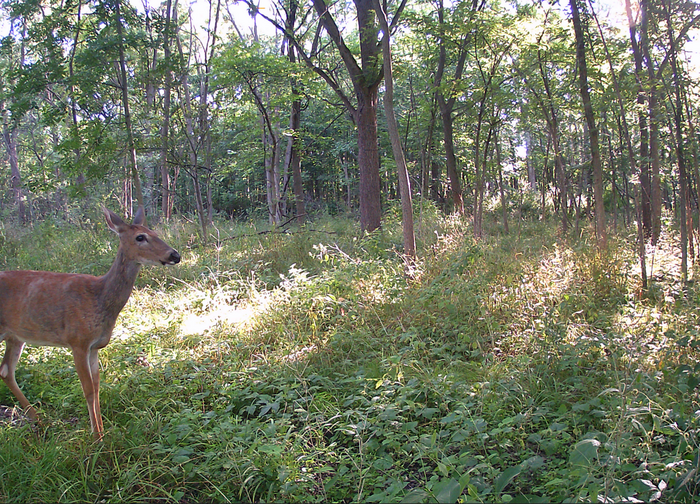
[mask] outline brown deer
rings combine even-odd
[[[0,341],[4,340],[6,345],[5,355],[0,366],[0,375],[31,419],[36,420],[38,415],[18,386],[15,377],[16,367],[25,344],[69,347],[72,352],[76,369],[87,403],[92,431],[98,440],[104,435],[99,400],[99,372],[98,351],[109,343],[117,317],[130,297],[141,264],[172,265],[180,263],[180,254],[146,227],[143,208],[139,208],[130,226],[110,210],[102,208],[108,227],[118,235],[120,242],[114,263],[104,276],[36,271],[0,271]]]

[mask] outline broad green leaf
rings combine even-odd
[[[514,478],[520,474],[521,470],[521,465],[509,467],[505,470],[495,479],[494,484],[494,492],[498,495],[511,483]]]
[[[443,483],[441,489],[435,498],[440,503],[449,503],[449,504],[457,502],[458,499],[462,492],[462,488],[457,480],[451,478]]]
[[[414,489],[406,495],[402,501],[401,500],[402,504],[414,504],[421,503],[425,501],[429,495],[425,490],[421,489]]]
[[[572,466],[579,467],[588,467],[598,458],[598,448],[600,447],[601,443],[595,439],[585,439],[575,444],[572,449],[570,454],[569,461]]]

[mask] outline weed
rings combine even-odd
[[[80,389],[69,355],[61,349],[28,348],[18,369],[18,380],[46,421],[41,426],[2,421],[0,501],[159,501],[412,502],[669,501],[692,502],[699,490],[700,366],[696,285],[678,290],[672,258],[656,256],[654,279],[659,296],[639,297],[632,241],[614,236],[605,255],[592,249],[586,236],[572,243],[559,240],[552,222],[518,221],[517,236],[502,236],[502,230],[475,242],[464,220],[440,217],[431,205],[417,212],[420,257],[413,276],[407,279],[400,254],[401,232],[395,211],[382,229],[362,237],[352,221],[328,219],[279,235],[263,225],[216,222],[217,237],[207,247],[195,246],[196,229],[184,221],[162,226],[159,232],[184,254],[182,264],[167,274],[146,268],[109,344],[101,353],[103,404],[107,432],[104,444],[92,444]],[[23,230],[1,229],[0,246],[5,267],[103,273],[112,258],[111,237],[101,226],[74,231],[54,222]],[[14,405],[10,392],[0,387],[0,404]],[[26,243],[45,243],[40,255]]]

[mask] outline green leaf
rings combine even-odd
[[[436,496],[436,500],[440,503],[456,503],[462,492],[462,488],[457,480],[452,478],[441,484],[442,488]]]
[[[414,504],[421,503],[425,501],[429,495],[425,490],[421,489],[414,489],[405,496],[401,503],[404,504]]]
[[[530,469],[535,470],[539,469],[545,465],[544,459],[540,455],[536,455],[529,458],[522,463],[521,467]]]
[[[494,484],[494,492],[498,495],[511,483],[514,478],[520,474],[521,470],[521,466],[519,465],[517,466],[513,466],[508,468],[504,471],[495,479]]]
[[[582,467],[587,468],[598,458],[598,449],[601,445],[600,441],[593,439],[585,439],[575,444],[571,451],[569,461],[570,464],[575,467]]]

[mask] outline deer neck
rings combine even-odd
[[[123,252],[121,245],[117,251],[117,255],[109,271],[102,277],[104,288],[102,294],[102,300],[105,308],[115,319],[128,300],[132,291],[137,276],[140,269],[140,264],[132,260],[128,260]]]

